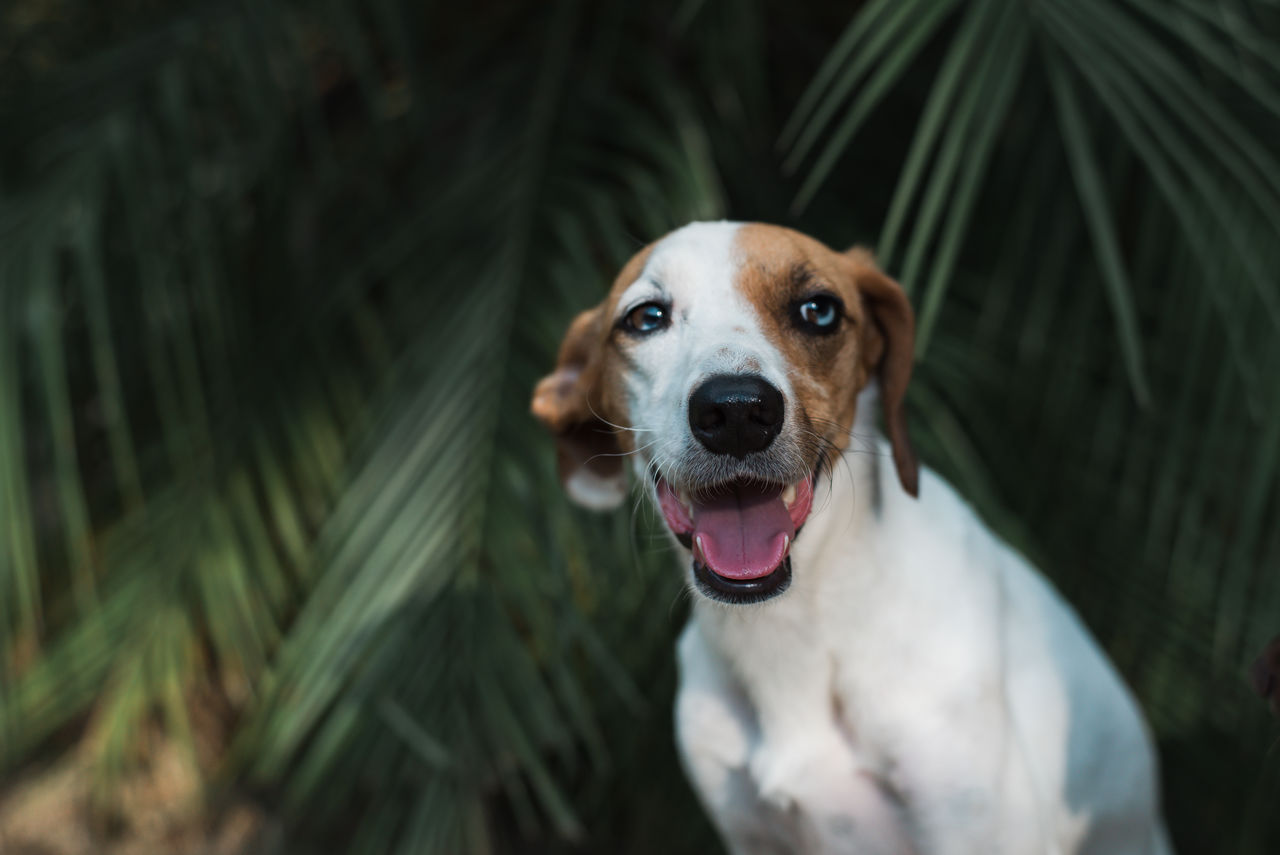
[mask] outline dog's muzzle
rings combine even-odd
[[[785,591],[791,577],[790,549],[812,506],[814,473],[800,474],[783,462],[796,459],[773,444],[783,431],[786,406],[781,391],[756,374],[720,374],[707,378],[694,389],[688,401],[689,430],[702,448],[697,450],[687,473],[675,473],[675,484],[655,475],[657,498],[666,521],[676,538],[693,553],[693,577],[699,589],[710,598],[733,603],[758,602]]]

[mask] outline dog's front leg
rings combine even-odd
[[[675,711],[677,745],[688,778],[732,855],[793,855],[801,850],[793,816],[761,799],[748,765],[760,736],[756,718],[740,686],[736,684],[719,655],[705,641],[693,621],[685,629],[678,646],[680,682]]]
[[[764,738],[751,758],[751,777],[757,784],[762,800],[793,818],[799,843],[796,852],[830,855],[853,852],[862,855],[919,855],[897,794],[875,770],[860,760],[838,730],[822,722],[812,722],[808,728],[790,731],[790,738]]]
[[[895,804],[877,777],[857,764],[850,746],[830,720],[819,716],[808,721],[788,715],[785,722],[752,706],[720,656],[704,642],[696,625],[688,626],[679,644],[681,683],[676,705],[677,738],[685,770],[730,852],[740,855],[916,855]],[[802,703],[791,706],[792,713],[807,708]]]
[[[851,852],[860,855],[914,855],[918,853],[900,798],[869,756],[863,755],[847,730],[827,671],[813,663],[771,663],[763,654],[751,657],[751,664],[766,663],[762,672],[739,666],[748,675],[750,687],[747,691],[758,733],[749,760],[750,777],[763,803],[791,819],[798,842],[792,851],[806,855],[838,855]]]

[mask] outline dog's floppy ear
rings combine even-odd
[[[864,339],[862,353],[867,377],[878,376],[884,413],[885,430],[891,442],[897,473],[904,489],[914,497],[918,495],[918,462],[910,441],[905,421],[904,401],[913,366],[915,325],[914,314],[907,296],[899,284],[881,271],[868,251],[857,246],[846,254],[854,266],[856,283],[874,327]]]
[[[620,447],[613,428],[598,415],[601,409],[599,356],[603,335],[603,306],[580,313],[573,321],[561,344],[556,369],[537,384],[531,406],[532,413],[555,434],[560,477],[570,497],[583,506],[598,510],[608,510],[620,504],[627,492]]]

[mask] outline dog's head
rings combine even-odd
[[[693,553],[692,571],[696,586],[706,596],[729,602],[758,602],[783,591],[790,581],[790,547],[811,510],[815,477],[833,463],[848,442],[859,390],[878,378],[886,428],[902,487],[915,496],[918,467],[904,424],[903,399],[912,368],[914,317],[902,289],[876,267],[870,254],[858,248],[841,254],[795,231],[775,226],[721,222],[691,224],[646,247],[627,263],[603,302],[575,318],[565,336],[555,371],[538,384],[531,409],[557,436],[560,475],[573,499],[601,510],[616,505],[626,496],[624,462],[629,458],[676,538]]]

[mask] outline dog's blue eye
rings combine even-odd
[[[825,295],[820,295],[808,299],[801,303],[798,308],[799,320],[802,326],[816,332],[833,332],[838,323],[841,315],[841,306],[837,298]]]
[[[624,318],[624,325],[632,331],[640,333],[650,333],[664,328],[669,325],[668,309],[663,305],[655,302],[648,302],[634,308]]]

